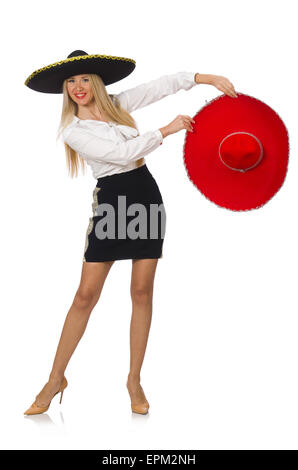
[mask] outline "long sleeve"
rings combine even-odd
[[[130,163],[137,160],[158,148],[163,141],[163,137],[159,129],[153,131],[149,131],[141,135],[123,142],[117,142],[94,134],[86,129],[75,126],[70,129],[64,136],[64,142],[66,143],[72,148],[83,158],[94,161],[103,162],[107,162],[122,166],[126,166]]]
[[[121,106],[129,112],[129,113],[137,109],[153,103],[169,95],[174,94],[181,89],[188,90],[198,84],[195,81],[195,73],[191,72],[179,72],[174,74],[161,76],[160,78],[139,85],[133,88],[123,91],[118,94],[112,95],[119,100]]]

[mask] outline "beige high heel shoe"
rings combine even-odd
[[[131,403],[131,408],[132,412],[145,415],[146,413],[147,415],[150,406],[147,400],[145,398],[145,402],[144,402],[140,404],[135,404]],[[144,394],[144,392],[142,386],[140,385],[141,388]]]
[[[137,404],[135,405],[131,404],[131,408],[134,413],[142,414],[144,415],[148,413],[149,407],[149,403],[147,401],[142,404]]]
[[[49,404],[49,405],[45,407],[41,407],[36,404],[36,399],[29,409],[24,412],[24,415],[33,415],[40,414],[45,412],[49,409],[52,399]],[[62,400],[64,389],[67,387],[68,383],[65,377],[63,377],[63,379],[59,389],[54,395],[53,397],[59,393],[61,393],[60,400],[60,405],[62,402]]]

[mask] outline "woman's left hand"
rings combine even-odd
[[[214,86],[219,90],[228,95],[232,97],[236,97],[238,96],[235,90],[233,85],[226,77],[218,75],[211,75],[209,83]]]

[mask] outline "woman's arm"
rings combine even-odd
[[[215,86],[216,88],[232,97],[238,97],[231,82],[225,77],[219,75],[188,72],[178,72],[177,74],[165,75],[159,78],[142,84],[124,91],[118,94],[113,94],[114,98],[118,99],[121,106],[129,112],[129,113],[137,109],[144,107],[157,101],[169,95],[177,93],[180,89],[189,90],[199,84],[206,84]]]
[[[116,142],[110,139],[96,135],[78,125],[64,131],[63,136],[63,140],[83,158],[87,160],[99,161],[113,163],[117,165],[124,166],[128,165],[130,162],[135,161],[153,151],[161,145],[163,141],[163,136],[160,130],[149,131],[141,135],[123,142]]]

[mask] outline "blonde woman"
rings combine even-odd
[[[39,414],[47,411],[54,396],[60,392],[60,404],[67,381],[64,374],[70,359],[86,328],[91,312],[99,300],[105,280],[115,260],[132,259],[132,268],[130,292],[132,301],[132,313],[130,329],[130,368],[126,384],[131,400],[131,408],[133,412],[144,414],[148,413],[149,405],[140,382],[140,376],[151,323],[154,280],[158,259],[162,258],[166,213],[157,183],[146,165],[144,157],[160,146],[166,137],[181,130],[192,131],[192,117],[185,115],[180,115],[167,125],[140,135],[130,112],[155,102],[182,89],[189,90],[199,83],[210,83],[231,96],[237,96],[232,84],[225,77],[186,72],[167,75],[114,95],[109,95],[105,86],[118,81],[129,75],[135,67],[135,60],[120,57],[99,55],[88,55],[85,51],[78,50],[71,53],[66,59],[36,70],[26,79],[25,84],[33,90],[45,93],[63,93],[63,104],[60,131],[62,135],[71,176],[77,176],[79,165],[85,170],[85,162],[90,166],[94,177],[97,181],[93,194],[92,212],[87,229],[82,264],[81,279],[72,304],[67,314],[48,381],[44,386],[25,415]]]

